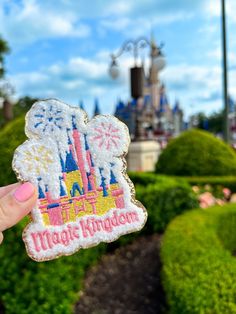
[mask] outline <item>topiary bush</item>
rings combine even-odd
[[[195,130],[186,131],[176,138],[171,140],[160,156],[156,166],[156,172],[164,174],[182,176],[201,176],[236,175],[236,154],[233,149],[223,142],[222,140],[218,139],[211,134],[204,131],[195,129]]]
[[[161,256],[163,264],[163,282],[166,293],[169,306],[169,313],[174,314],[198,314],[200,313],[205,314],[212,313],[216,314],[229,313],[236,313],[236,261],[235,257],[236,245],[236,205],[232,204],[221,207],[212,207],[205,210],[196,210],[190,211],[174,219],[168,226],[164,235],[161,250]]]

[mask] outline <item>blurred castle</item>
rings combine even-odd
[[[158,140],[162,137],[170,137],[178,135],[183,129],[183,112],[177,100],[173,108],[170,105],[166,93],[164,85],[158,86],[158,81],[153,84],[147,78],[144,90],[144,96],[137,99],[134,99],[126,104],[120,100],[117,104],[114,115],[125,123],[126,123],[130,131],[131,139],[134,140],[138,138],[142,140],[147,139],[154,139]]]
[[[125,103],[120,99],[116,105],[114,115],[128,126],[132,141],[149,140],[161,141],[162,138],[168,139],[170,137],[178,135],[184,129],[183,116],[183,112],[181,109],[178,100],[172,108],[169,103],[164,84],[159,81],[159,72],[165,67],[165,58],[161,51],[161,48],[156,45],[154,38],[149,41],[145,38],[141,38],[136,40],[131,40],[124,43],[121,49],[116,55],[112,54],[111,56],[112,60],[109,71],[111,77],[115,79],[119,73],[117,62],[117,58],[126,50],[130,51],[132,46],[134,50],[134,56],[137,52],[139,47],[150,45],[150,66],[148,75],[145,75],[144,66],[138,66],[135,58],[134,66],[130,68],[131,102]],[[94,113],[95,115],[100,112],[97,99],[95,103]]]
[[[144,95],[136,99],[134,97],[130,102],[126,103],[121,100],[118,101],[115,107],[114,115],[128,126],[131,138],[133,141],[138,140],[148,140],[153,139],[161,142],[162,139],[167,139],[171,137],[176,136],[184,129],[183,112],[177,99],[173,107],[169,103],[164,84],[160,84],[157,80],[154,83],[150,77],[145,78]],[[98,100],[95,98],[93,114],[94,116],[101,113]],[[83,108],[82,102],[79,107]],[[154,72],[151,68],[150,73]]]
[[[177,100],[172,108],[169,103],[164,84],[160,82],[158,75],[165,65],[165,58],[161,51],[161,47],[157,46],[153,38],[149,41],[143,37],[138,39],[125,42],[120,50],[116,55],[111,54],[111,64],[109,70],[111,77],[115,79],[118,75],[118,71],[117,58],[125,51],[130,51],[132,46],[134,51],[134,66],[130,68],[131,100],[126,104],[120,99],[116,105],[114,115],[128,126],[132,142],[129,148],[129,152],[127,156],[127,165],[129,171],[153,171],[161,149],[165,147],[169,138],[176,136],[184,129],[183,112]],[[146,45],[150,45],[150,66],[148,75],[145,75],[144,66],[138,66],[136,60],[138,48]],[[94,115],[99,114],[100,111],[97,99],[95,102]]]

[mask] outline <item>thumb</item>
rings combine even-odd
[[[37,191],[35,187],[31,183],[27,182],[26,183],[20,184],[13,190],[8,193],[1,198],[0,199],[0,232],[14,225],[30,212],[35,205],[37,200]]]

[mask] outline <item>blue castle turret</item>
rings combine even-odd
[[[64,165],[65,172],[71,172],[79,169],[78,168],[76,161],[75,162],[74,158],[71,148],[72,142],[69,135],[69,129],[67,129],[68,143],[69,147],[70,147],[70,151],[66,153],[66,158],[65,167]]]
[[[96,97],[95,101],[94,112],[94,116],[99,115],[101,112],[100,111],[98,99]]]
[[[60,196],[62,197],[67,195],[67,194],[64,188],[62,183],[63,177],[60,177]]]

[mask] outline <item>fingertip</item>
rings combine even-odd
[[[31,183],[29,182],[25,182],[17,187],[14,192],[13,195],[16,201],[22,203],[30,200],[35,198],[36,190],[35,186]]]
[[[38,195],[37,188],[32,184],[27,182],[17,186],[15,190],[12,191],[0,199],[0,232],[12,226],[18,222],[31,211],[37,202]]]

